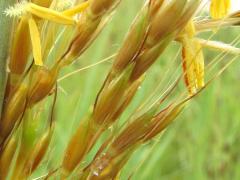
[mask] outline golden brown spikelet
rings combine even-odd
[[[110,153],[103,154],[91,164],[85,170],[80,176],[79,178],[82,180],[86,179],[93,180],[104,180],[106,179],[117,180],[119,173],[122,168],[128,160],[134,150],[134,148],[133,148],[129,150],[128,150],[116,157],[112,157]],[[104,162],[106,163],[101,163]]]
[[[124,43],[119,51],[117,56],[113,64],[112,71],[113,74],[120,71],[121,72],[135,57],[142,47],[142,46],[144,42],[144,38],[147,34],[147,30],[149,25],[149,7],[145,6],[139,14],[132,25],[125,39]]]
[[[117,154],[121,154],[122,153],[126,150],[132,146],[136,145],[138,143],[143,139],[151,125],[151,121],[157,111],[157,107],[156,106],[152,108],[145,113],[136,118],[124,128],[120,134],[115,138],[111,145],[111,148],[113,152],[115,152],[114,156],[117,156]]]
[[[17,144],[18,144],[17,140],[15,136],[12,136],[4,149],[1,150],[0,161],[0,179],[6,179],[8,175],[10,170],[10,166],[12,162],[13,158],[17,148]]]
[[[150,128],[149,129],[144,138],[144,141],[148,141],[153,138],[157,135],[161,133],[172,121],[176,119],[177,116],[181,113],[184,108],[186,104],[186,102],[175,105],[171,105],[165,109],[155,116],[152,120],[152,127]]]
[[[92,128],[96,128],[92,123],[91,125],[88,117],[80,122],[80,126],[79,127],[71,139],[66,150],[64,155],[64,159],[62,163],[62,170],[63,168],[62,175],[64,177],[68,177],[68,176],[76,167],[82,159],[86,152],[88,147],[87,146],[87,145],[91,139],[91,137],[95,134],[91,134],[92,130]],[[81,142],[81,144],[79,143],[77,142]]]
[[[10,95],[9,100],[8,98],[5,107],[4,105],[3,114],[0,123],[0,143],[2,143],[8,136],[11,132],[14,127],[15,124],[19,119],[24,112],[26,107],[26,103],[27,87],[25,83],[23,83],[17,88],[16,89],[12,95]]]
[[[129,87],[128,88],[125,92],[123,96],[123,100],[119,103],[118,108],[116,111],[114,111],[109,119],[110,119],[110,122],[112,122],[116,121],[128,106],[130,104],[136,93],[139,88],[140,84],[143,82],[144,78],[144,76],[141,77],[137,80]]]
[[[30,85],[27,96],[28,100],[28,106],[30,106],[30,107],[37,103],[47,96],[48,96],[51,91],[56,83],[57,77],[59,70],[60,66],[59,68],[58,64],[55,66],[50,70],[44,67],[36,67],[36,68],[32,73],[32,78],[30,82]]]
[[[26,163],[23,171],[26,177],[30,176],[37,168],[42,161],[46,154],[48,150],[50,142],[51,142],[54,126],[52,126],[40,137],[28,158],[27,162]]]
[[[63,65],[65,66],[73,62],[78,56],[82,54],[85,49],[92,41],[95,36],[103,27],[101,27],[101,22],[103,22],[107,14],[110,13],[114,5],[121,1],[119,0],[100,0],[94,1],[90,0],[88,5],[78,21],[77,28],[75,35],[70,45],[70,46],[62,57],[61,60]]]
[[[177,23],[184,13],[185,6],[187,5],[187,1],[185,0],[180,0],[182,1],[177,0],[173,0],[166,8],[159,10],[151,21],[151,26],[149,32],[148,37],[146,41],[146,45],[144,46],[148,47],[148,48],[153,46],[161,40],[170,34],[174,31],[176,31],[178,27],[176,27]]]
[[[201,0],[147,0],[133,23],[127,35],[99,92],[88,116],[82,120],[67,145],[62,162],[54,171],[47,170],[47,175],[39,178],[54,178],[59,175],[61,179],[104,180],[119,179],[121,170],[135,150],[145,143],[149,142],[167,128],[169,124],[175,120],[188,101],[199,93],[204,87],[204,62],[202,48],[206,47],[219,48],[225,52],[233,52],[239,56],[240,49],[230,46],[222,46],[214,42],[195,37],[197,33],[217,27],[222,23],[223,27],[239,24],[239,11],[222,19],[214,19],[203,21],[197,19],[195,23],[192,19],[200,4]],[[22,138],[13,173],[12,179],[28,179],[39,166],[46,155],[55,127],[51,125],[43,130],[40,135],[35,125],[39,126],[45,124],[45,110],[48,105],[48,97],[54,89],[57,95],[57,78],[61,69],[75,61],[89,46],[105,26],[111,17],[111,13],[120,0],[87,0],[68,1],[66,6],[66,1],[34,0],[17,4],[21,11],[15,14],[20,17],[11,51],[9,84],[5,97],[6,103],[3,109],[3,115],[0,122],[0,142],[2,150],[0,154],[0,176],[6,177],[17,146],[16,133],[22,131]],[[154,94],[122,124],[122,118],[140,87],[149,68],[154,64],[164,51],[173,41],[182,45],[182,56],[183,72],[177,79],[164,93],[162,98],[156,102]],[[182,75],[190,93],[185,100],[181,101],[185,97],[185,93],[178,97],[174,94]],[[44,110],[37,112],[41,120],[36,123],[34,114],[29,112]],[[54,108],[57,96],[54,96],[54,104],[51,110],[51,123],[55,111]],[[27,68],[28,60],[33,55],[34,63]],[[21,55],[17,48],[22,44],[24,51]],[[94,157],[95,148],[99,148]],[[71,25],[68,29],[63,25]],[[45,99],[46,103],[38,103]],[[25,40],[20,36],[26,36]],[[32,45],[28,42],[32,39]]]
[[[21,75],[24,71],[26,67],[29,54],[31,47],[30,38],[29,34],[28,23],[27,18],[23,17],[24,18],[21,18],[18,25],[17,26],[16,34],[15,34],[11,49],[11,58],[10,56],[9,66],[11,73]]]
[[[76,35],[72,41],[70,46],[63,58],[60,60],[63,61],[62,64],[67,65],[69,64],[84,51],[84,49],[88,43],[91,39],[100,22],[100,20],[98,20],[90,21],[86,15],[85,15],[86,13],[82,16],[81,17],[78,24],[78,31],[76,34]]]
[[[120,2],[120,0],[89,0],[89,12],[90,16],[94,19],[100,16],[102,16],[107,12],[111,10],[114,6],[116,4]]]
[[[117,111],[117,109],[123,98],[124,92],[124,91],[128,86],[128,82],[130,75],[132,71],[133,65],[130,65],[120,76],[113,79],[111,83],[108,86],[108,88],[104,88],[100,95],[99,95],[97,103],[95,105],[93,113],[93,119],[96,123],[104,126],[109,123],[109,119],[111,119],[111,113],[115,111]],[[112,109],[111,110],[111,111],[108,110]]]

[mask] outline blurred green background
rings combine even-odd
[[[204,179],[240,179],[240,156],[239,152],[240,148],[240,124],[239,97],[240,87],[239,83],[240,79],[240,64],[237,59],[226,71],[223,75],[213,81],[213,83],[189,104],[185,110],[180,116],[163,134],[144,146],[137,150],[121,174],[121,179],[126,180],[131,174],[133,179],[143,180],[186,179]],[[50,152],[48,166],[54,167],[61,162],[62,155],[69,139],[75,130],[80,120],[90,112],[97,93],[101,86],[111,65],[112,59],[107,62],[103,63],[82,71],[63,80],[59,83],[60,87],[59,96],[57,102],[57,111],[56,115],[57,125],[54,138]],[[91,47],[81,57],[78,62],[67,68],[63,71],[60,77],[75,70],[97,62],[115,53],[120,47],[125,35],[137,13],[143,4],[143,0],[123,0],[121,4],[115,12],[111,21]],[[178,44],[174,42],[170,46],[149,71],[145,80],[134,101],[121,118],[123,122],[129,116],[132,111],[146,100],[154,90],[156,93],[153,100],[160,96],[164,89],[168,87],[169,80],[176,78],[175,72],[179,73],[181,70],[181,62],[179,57],[174,61],[179,48]],[[239,29],[235,28],[231,29],[229,28],[220,31],[213,38],[229,43],[239,34]],[[209,73],[209,77],[217,71],[233,57],[231,56],[225,56],[215,69]],[[212,61],[218,52],[205,50],[205,56],[206,64]],[[203,37],[209,37],[210,34],[205,33]]]

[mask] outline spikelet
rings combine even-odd
[[[147,29],[149,25],[149,9],[146,5],[139,14],[132,25],[125,39],[124,43],[119,51],[117,56],[114,62],[112,69],[112,75],[118,72],[121,72],[129,63],[134,58],[141,47],[144,41],[144,36],[146,35]]]
[[[108,123],[109,123],[109,119],[111,119],[111,114],[112,112],[116,112],[118,110],[119,104],[123,99],[124,91],[128,86],[128,81],[132,71],[134,65],[130,65],[130,66],[126,68],[120,76],[116,78],[109,84],[108,88],[104,89],[101,93],[96,104],[95,105],[93,115],[93,120],[98,124],[105,126],[105,125],[109,126]],[[108,110],[112,109],[111,110],[111,111]]]
[[[150,140],[161,133],[166,127],[176,119],[178,115],[182,112],[185,107],[187,103],[186,102],[182,102],[180,103],[175,105],[171,105],[166,108],[160,112],[154,117],[153,117],[151,126],[150,127],[148,130],[148,131],[143,139],[143,142],[146,142]]]
[[[37,168],[42,161],[46,154],[52,137],[54,126],[52,126],[41,136],[37,142],[35,147],[32,151],[28,157],[28,158],[24,167],[24,171],[23,172],[25,177],[27,177],[31,175]]]
[[[31,155],[30,154],[33,148],[36,143],[36,141],[38,133],[39,121],[33,118],[31,109],[27,109],[25,112],[25,113],[22,120],[22,128],[20,145],[16,160],[16,162],[14,165],[12,177],[12,179],[26,179],[25,175],[24,174],[24,167],[27,160],[28,156],[25,156],[25,154]]]
[[[7,179],[8,173],[9,173],[11,164],[15,153],[17,148],[17,140],[16,136],[13,135],[10,139],[5,148],[1,150],[0,163],[0,179]]]
[[[60,68],[57,63],[51,70],[50,68],[50,70],[44,67],[36,67],[36,68],[32,73],[32,78],[30,82],[29,89],[27,96],[28,100],[28,107],[30,107],[37,103],[47,96],[53,88],[56,83],[58,73],[60,69]]]
[[[21,75],[24,71],[27,64],[27,62],[29,54],[31,47],[29,31],[28,26],[28,20],[26,17],[22,17],[17,27],[17,29],[15,33],[15,36],[12,43],[10,59],[9,65],[10,71],[12,74],[16,74]]]
[[[90,133],[95,131],[92,131],[92,127],[93,128],[95,129],[94,124],[92,124],[89,120],[89,118],[86,118],[81,121],[79,127],[71,139],[69,143],[65,152],[64,157],[62,164],[62,176],[66,178],[67,177],[71,174],[76,167],[83,158],[86,153],[87,149],[87,145],[91,139],[93,135],[93,134]]]
[[[71,64],[77,57],[83,53],[87,46],[89,46],[96,37],[96,35],[100,32],[103,27],[102,25],[104,24],[106,19],[109,20],[103,15],[106,15],[111,12],[112,8],[116,4],[121,1],[119,0],[101,0],[97,1],[89,0],[90,1],[80,4],[74,11],[74,8],[69,10],[65,11],[66,14],[70,14],[70,15],[77,9],[79,9],[79,11],[85,10],[80,17],[80,18],[77,25],[77,30],[69,48],[68,49],[65,53],[63,57],[61,59],[63,67],[64,66]]]
[[[113,9],[111,8],[114,7],[118,2],[119,4],[120,0],[99,0],[97,1],[93,0],[89,0],[89,10],[91,11],[89,11],[91,18],[96,18],[102,16]]]
[[[9,98],[7,101],[6,105],[4,106],[3,113],[0,123],[0,143],[4,142],[13,129],[15,124],[23,113],[25,109],[26,103],[27,87],[25,83],[22,83]]]
[[[184,27],[193,15],[197,9],[199,5],[199,1],[194,1],[188,2],[184,0],[180,1],[174,0],[163,10],[160,9],[158,13],[153,17],[146,41],[142,49],[143,49],[139,56],[136,59],[136,67],[134,68],[131,80],[134,81],[147,71],[151,66],[164,51],[169,44],[175,37],[178,33],[182,31]]]
[[[126,151],[118,156],[114,157],[111,156],[111,153],[105,153],[100,156],[86,169],[85,169],[84,173],[80,175],[80,179],[96,179],[103,180],[107,179],[118,180],[118,177],[120,172],[122,168],[126,163],[129,159],[134,150],[134,148],[131,149]],[[101,163],[104,162],[106,163]]]

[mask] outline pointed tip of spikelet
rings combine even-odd
[[[5,15],[11,17],[19,17],[26,13],[27,6],[28,2],[27,1],[23,1],[7,8],[4,12]]]

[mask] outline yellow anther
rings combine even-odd
[[[73,8],[63,11],[63,15],[70,16],[70,17],[82,12],[83,11],[89,6],[89,2],[87,1],[85,2],[84,2],[78,5],[73,7]]]
[[[57,11],[55,11],[51,9],[39,6],[35,4],[31,3],[29,3],[28,6],[27,11],[32,14],[40,18],[48,20],[54,22],[67,25],[73,25],[77,22],[72,18],[67,16]]]
[[[40,65],[41,66],[43,64],[42,57],[41,43],[40,36],[37,25],[35,21],[31,16],[28,20],[30,34],[32,46],[32,50],[34,59],[36,65]]]
[[[231,4],[230,0],[211,0],[210,11],[210,15],[211,13],[212,18],[221,18],[225,17],[228,13],[230,9],[231,5]]]
[[[199,42],[194,39],[195,32],[195,28],[193,22],[194,21],[190,21],[186,27],[180,40],[182,44],[182,53],[183,67],[185,82],[190,94],[192,94],[196,93],[196,91],[204,86],[204,57],[202,52],[202,48]]]
[[[42,51],[41,44],[40,35],[37,24],[35,21],[34,16],[38,17],[39,18],[51,21],[56,23],[68,25],[72,25],[76,24],[76,22],[71,16],[75,14],[84,10],[88,5],[88,3],[84,3],[71,9],[65,12],[70,15],[68,16],[63,13],[44,7],[40,6],[39,6],[33,3],[29,3],[26,1],[22,1],[24,2],[18,3],[12,7],[8,8],[5,12],[7,15],[12,16],[23,16],[27,18],[31,40],[33,56],[36,65],[41,65],[43,64],[42,55]]]

